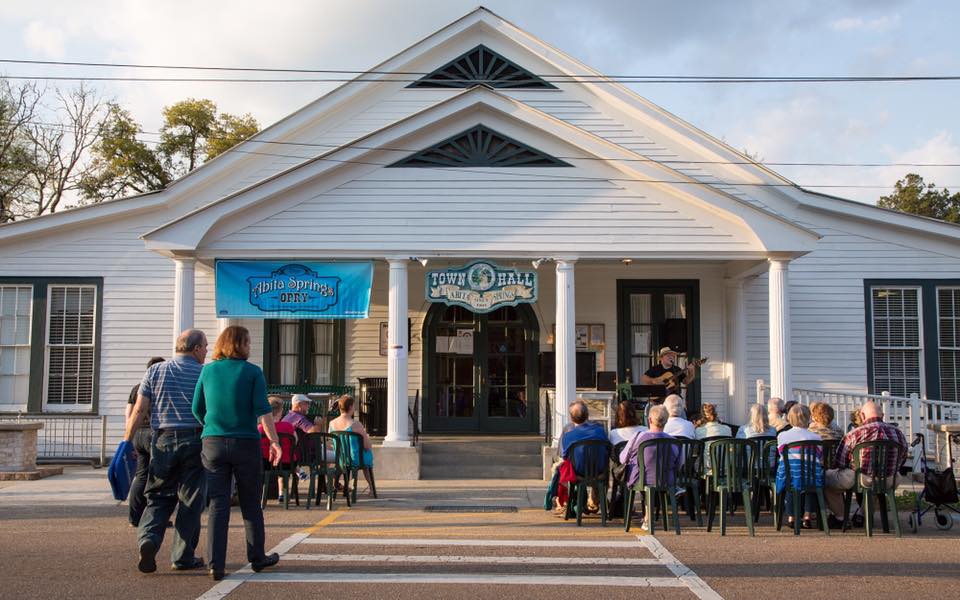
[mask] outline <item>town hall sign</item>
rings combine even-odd
[[[430,271],[426,275],[426,299],[431,302],[462,306],[476,313],[487,313],[504,306],[515,306],[522,303],[534,303],[537,299],[537,273],[530,271],[521,271],[511,268],[503,268],[491,262],[477,261],[463,267]]]

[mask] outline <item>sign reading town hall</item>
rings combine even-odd
[[[427,301],[462,306],[478,313],[487,313],[504,306],[515,306],[521,303],[534,303],[537,299],[537,276],[535,272],[500,267],[493,263],[484,261],[477,261],[463,267],[442,270],[428,271],[426,279],[426,297]]]
[[[264,261],[231,261],[224,260],[216,262],[216,293],[217,315],[222,318],[230,317],[335,318],[366,318],[368,314],[373,267],[371,262],[351,263],[324,263],[304,262],[288,263]]]

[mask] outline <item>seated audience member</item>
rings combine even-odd
[[[277,434],[287,434],[292,435],[296,440],[297,432],[293,425],[287,422],[281,420],[284,408],[282,398],[275,396],[268,396],[268,402],[271,408]],[[294,449],[289,440],[280,438],[281,448],[281,454],[280,465],[289,464],[291,459],[295,454]],[[264,435],[264,429],[262,424],[258,424],[258,430],[261,436],[261,451],[262,457],[265,461],[269,461],[270,440]],[[283,503],[283,492],[282,477],[278,476],[278,500]]]
[[[763,405],[759,404],[752,404],[750,410],[750,420],[738,430],[736,437],[739,439],[748,439],[756,437],[765,436],[775,437],[777,433],[775,428],[770,425],[767,419],[767,411]]]
[[[311,404],[311,400],[306,394],[296,394],[291,398],[292,405],[291,410],[283,417],[283,421],[292,425],[298,431],[305,433],[309,433],[322,432],[322,424],[315,423],[307,417]]]
[[[355,446],[351,447],[350,454],[354,468],[358,466],[362,451],[362,460],[365,465],[373,466],[372,442],[363,425],[354,418],[355,408],[355,399],[349,395],[342,395],[337,402],[340,415],[331,422],[329,428],[330,433],[341,432],[351,432],[359,434],[362,439],[362,448]],[[363,473],[372,494],[372,486],[370,480],[370,473],[368,468],[364,468]],[[355,438],[350,442],[356,444]]]
[[[609,440],[613,446],[623,442],[627,442],[637,434],[647,430],[647,427],[638,424],[635,409],[631,401],[622,401],[618,405],[614,423],[615,428],[610,431],[609,436]]]
[[[585,403],[578,400],[569,405],[570,424],[564,431],[559,440],[559,446],[561,461],[558,468],[559,474],[557,493],[557,514],[562,514],[568,500],[567,495],[567,484],[575,481],[577,476],[584,474],[583,466],[586,452],[585,448],[579,448],[571,455],[570,451],[573,444],[580,441],[589,440],[597,440],[608,441],[606,432],[602,424],[598,422],[589,421],[589,410]],[[593,489],[590,488],[586,512],[596,512],[598,508]],[[595,468],[602,469],[608,466],[609,457],[599,457]]]
[[[663,406],[655,406],[650,409],[648,424],[649,430],[634,436],[620,454],[620,461],[627,467],[626,480],[628,487],[632,487],[637,484],[640,474],[638,448],[643,442],[654,439],[674,437],[665,432],[664,428],[669,421],[668,412]],[[644,452],[645,484],[650,485],[655,484],[656,470],[656,449],[647,447]],[[673,448],[667,476],[669,485],[673,485],[676,475],[676,471],[681,467],[681,454],[678,448]],[[649,530],[649,515],[645,515],[641,529]]]
[[[862,418],[861,414],[860,409],[856,409],[850,413],[850,421],[847,426],[847,433],[858,427],[862,425]]]
[[[896,454],[888,455],[886,464],[881,467],[889,485],[895,485],[896,475],[906,458],[908,446],[903,434],[896,426],[883,422],[883,414],[879,406],[872,401],[864,404],[859,410],[862,424],[846,434],[837,448],[835,469],[828,469],[825,474],[826,486],[826,500],[833,514],[830,519],[830,527],[841,528],[844,522],[838,518],[843,515],[843,493],[855,487],[854,473],[851,467],[854,447],[861,443],[880,440],[892,440],[902,448],[899,461]],[[869,472],[873,470],[872,457],[873,453],[865,453],[862,469]],[[867,485],[872,484],[872,477],[865,475],[863,483]]]
[[[673,394],[667,397],[662,406],[667,410],[669,417],[663,429],[664,432],[674,437],[682,437],[688,439],[696,439],[695,427],[692,422],[685,418],[684,401],[679,395]]]
[[[791,428],[778,434],[777,439],[778,452],[782,455],[783,450],[786,445],[794,442],[809,441],[821,441],[820,436],[809,429],[810,421],[810,411],[808,407],[798,404],[794,404],[786,415]],[[812,527],[812,518],[816,510],[815,496],[811,494],[801,494],[801,500],[804,508],[802,527],[808,529]],[[792,485],[800,487],[800,460],[802,453],[800,449],[793,449],[788,456],[790,460],[790,475]],[[786,472],[785,463],[781,460],[778,465],[776,476],[776,489],[778,493],[783,493],[786,487],[788,474]],[[785,505],[787,517],[787,525],[792,527],[797,516],[793,504],[793,493],[788,493],[785,499]],[[819,485],[823,485],[823,471],[818,449],[818,458],[815,462],[815,480]]]
[[[828,404],[821,402],[816,402],[810,406],[811,416],[811,420],[810,431],[818,434],[823,441],[841,440],[844,434],[833,422],[835,414],[833,408]]]
[[[784,404],[781,398],[774,397],[768,398],[767,407],[768,419],[769,425],[775,429],[778,433],[782,428],[789,426],[784,417]]]
[[[702,407],[702,412],[701,425],[695,429],[695,435],[696,439],[701,439],[720,436],[727,437],[732,437],[732,433],[729,426],[720,423],[717,415],[715,405],[706,402]],[[704,446],[704,468],[710,473],[711,465],[710,446],[712,446],[712,442],[707,442]]]
[[[785,403],[784,402],[782,414],[785,420],[785,425],[777,428],[777,432],[778,434],[788,430],[792,428],[792,426],[787,418],[787,416],[792,407],[798,404],[798,402],[792,400]]]

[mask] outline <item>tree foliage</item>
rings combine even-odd
[[[910,173],[896,183],[894,193],[880,198],[877,204],[881,207],[917,215],[934,218],[954,223],[960,223],[960,191],[952,194],[945,188],[938,189],[934,183],[927,184],[919,174]]]
[[[152,148],[140,138],[141,128],[129,112],[115,105],[110,106],[100,142],[93,149],[93,168],[83,183],[82,190],[84,197],[93,200],[122,197],[134,193],[141,193],[162,189],[175,179],[188,173],[206,161],[228,150],[238,143],[255,134],[260,128],[257,122],[251,115],[236,116],[226,113],[219,113],[215,103],[209,100],[191,98],[164,108],[159,144]]]

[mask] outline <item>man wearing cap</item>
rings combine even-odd
[[[305,433],[310,433],[323,432],[322,424],[315,423],[306,416],[309,410],[311,403],[310,398],[304,394],[296,394],[291,398],[292,405],[291,409],[284,417],[281,422],[288,423],[292,425],[296,430]]]
[[[688,365],[686,369],[682,369],[676,365],[677,357],[677,352],[668,347],[662,347],[659,352],[659,363],[646,371],[642,376],[642,383],[645,385],[664,385],[663,381],[658,379],[668,372],[680,376],[680,380],[688,386],[695,378],[696,374],[693,365]],[[677,388],[668,388],[668,392],[679,394],[680,390]]]

